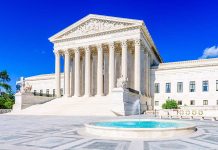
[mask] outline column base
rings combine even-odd
[[[95,95],[95,97],[101,97],[106,95],[103,94],[99,94]]]
[[[66,98],[72,97],[69,95],[64,95],[65,99]]]
[[[86,94],[82,97],[91,97],[91,94]]]
[[[82,97],[80,96],[74,95],[71,97]]]

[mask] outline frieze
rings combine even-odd
[[[83,23],[71,30],[61,36],[60,36],[56,39],[67,37],[76,36],[74,35],[79,36],[89,34],[91,34],[99,32],[107,31],[111,30],[118,29],[132,25],[134,24],[130,23],[118,22],[113,21],[98,19],[96,19],[92,18],[94,19],[89,19],[89,20]]]

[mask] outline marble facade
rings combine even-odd
[[[143,21],[117,18],[95,15],[89,15],[78,22],[58,33],[49,39],[54,44],[55,64],[56,96],[60,97],[61,82],[60,75],[60,57],[64,57],[64,96],[68,97],[75,96],[79,97],[82,96],[101,96],[108,95],[112,90],[118,86],[118,79],[122,82],[127,82],[127,86],[138,91],[146,96],[150,96],[150,86],[144,86],[150,83],[150,67],[151,63],[159,64],[161,61],[160,57],[144,25]]]
[[[217,96],[218,88],[218,58],[211,59],[187,61],[181,62],[163,63],[158,51],[143,21],[137,20],[91,14],[87,16],[51,37],[48,39],[53,43],[54,47],[53,51],[55,58],[55,73],[51,74],[29,77],[16,83],[23,85],[23,82],[31,86],[31,92],[49,93],[61,100],[91,100],[96,101],[95,105],[99,104],[98,100],[105,101],[105,106],[111,110],[116,106],[120,106],[118,112],[123,112],[123,107],[126,96],[129,101],[135,100],[140,96],[140,103],[143,110],[148,110],[161,109],[162,104],[168,99],[173,99],[177,100],[180,106],[205,106],[203,105],[218,107],[218,100]],[[136,93],[124,95],[122,89],[130,89]],[[195,83],[192,90],[190,83]],[[86,105],[86,101],[84,103],[80,105]],[[64,60],[63,64],[60,62]]]

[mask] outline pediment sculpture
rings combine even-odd
[[[119,29],[133,24],[129,23],[119,22],[105,20],[97,19],[91,19],[87,21],[74,28],[61,36],[60,38],[69,36],[69,37],[73,36],[77,36],[90,34],[94,33],[107,31],[115,29]]]

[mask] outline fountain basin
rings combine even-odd
[[[95,122],[87,124],[85,124],[85,127],[86,133],[102,137],[115,138],[120,138],[129,139],[127,138],[136,139],[155,139],[176,137],[184,135],[190,134],[196,131],[196,126],[193,124],[187,122],[181,121],[162,120],[140,119],[131,119],[125,120],[127,119],[123,120],[116,120],[100,122]]]

